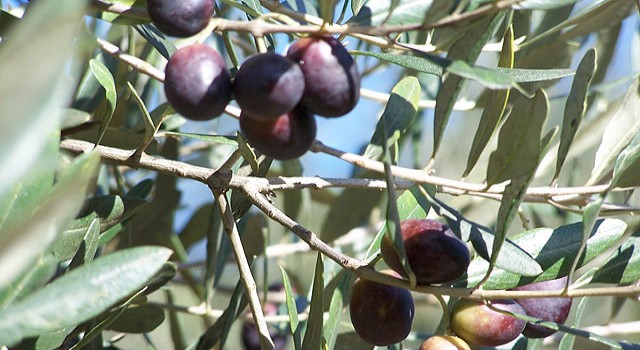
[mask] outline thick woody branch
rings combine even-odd
[[[195,180],[219,189],[232,188],[241,189],[249,182],[257,192],[267,193],[277,190],[286,190],[338,188],[354,188],[382,190],[387,188],[384,180],[354,178],[282,177],[263,178],[235,176],[225,172],[152,156],[144,153],[136,157],[133,150],[125,150],[104,146],[96,146],[91,142],[69,139],[61,141],[60,147],[74,153],[88,152],[96,147],[103,159],[133,168],[141,168]],[[497,200],[501,199],[505,187],[496,185],[484,191],[484,185],[457,181],[431,175],[424,171],[394,166],[391,172],[398,178],[395,182],[396,189],[405,189],[417,183],[436,185],[440,193],[456,195],[470,195]],[[587,202],[583,197],[602,192],[606,189],[606,185],[582,187],[532,187],[528,189],[524,202],[545,203],[552,198],[554,205],[583,205]],[[313,147],[314,151],[330,154],[360,167],[375,171],[382,171],[382,163],[354,154],[343,152],[324,145],[320,141],[316,141]],[[639,208],[607,203],[602,208],[616,212],[636,212]]]

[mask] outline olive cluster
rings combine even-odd
[[[498,346],[512,341],[521,334],[530,338],[545,338],[556,331],[538,324],[532,324],[511,316],[507,313],[526,315],[546,321],[562,323],[566,320],[571,306],[571,298],[528,298],[516,300],[495,300],[487,304],[479,300],[461,299],[454,304],[451,311],[450,326],[455,335],[435,336],[428,339],[421,346],[420,350],[447,349],[470,349],[467,343],[479,346]],[[470,253],[465,243],[456,236],[447,225],[431,219],[413,219],[401,221],[401,233],[408,263],[414,273],[419,284],[435,284],[451,282],[463,276],[470,263]],[[377,346],[388,346],[404,340],[410,332],[415,311],[414,303],[410,292],[406,289],[361,279],[357,279],[353,287],[350,305],[351,321],[355,330],[362,339]],[[383,272],[391,275],[406,277],[406,273],[391,240],[385,237],[381,243],[382,258],[392,270]],[[516,290],[558,290],[563,288],[567,277],[555,280],[535,283],[514,288]]]
[[[215,49],[203,44],[193,44],[178,50],[169,60],[166,67],[164,88],[167,99],[178,113],[191,120],[209,120],[222,114],[227,104],[234,98],[241,109],[240,128],[249,143],[260,152],[275,159],[285,160],[299,157],[309,149],[315,139],[317,130],[314,114],[326,117],[339,117],[353,110],[359,98],[360,78],[354,59],[337,39],[329,35],[318,34],[299,39],[292,44],[284,56],[273,52],[262,53],[252,56],[242,63],[233,79],[221,55]],[[205,28],[213,13],[213,0],[170,1],[166,0],[148,0],[148,11],[153,23],[167,35],[184,37],[194,35]]]

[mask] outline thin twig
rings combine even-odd
[[[96,38],[96,41],[100,49],[137,70],[161,82],[164,82],[165,76],[164,72],[145,61],[135,56],[130,55],[122,50],[117,46],[101,38]]]
[[[385,48],[394,48],[403,49],[395,43],[388,37],[393,34],[411,31],[424,30],[453,26],[463,23],[510,8],[523,0],[505,0],[485,5],[471,11],[460,13],[455,13],[432,23],[424,23],[404,25],[380,25],[370,26],[330,24],[324,24],[321,18],[297,12],[283,6],[275,1],[261,0],[261,5],[273,12],[277,12],[302,22],[309,23],[309,25],[301,24],[278,24],[261,20],[247,21],[234,21],[221,18],[216,18],[212,20],[214,30],[221,31],[247,32],[257,36],[262,36],[272,33],[312,34],[321,31],[326,33],[352,36],[366,42]],[[92,5],[94,10],[114,13],[138,19],[149,20],[147,12],[142,9],[124,5],[115,5],[99,0],[93,0]]]
[[[289,229],[303,240],[314,250],[321,252],[326,256],[333,260],[343,267],[352,270],[354,270],[364,265],[360,261],[335,250],[323,241],[319,239],[315,233],[296,222],[281,211],[261,194],[255,186],[250,183],[245,183],[242,187],[242,189],[252,203],[261,210],[268,216],[277,222]]]
[[[488,4],[471,11],[451,15],[431,23],[428,22],[415,24],[389,25],[366,26],[350,25],[327,25],[323,26],[323,31],[327,33],[346,35],[361,34],[371,36],[386,36],[393,34],[411,31],[432,29],[457,25],[461,23],[465,23],[477,18],[492,14],[500,11],[509,9],[524,0],[504,0]],[[316,25],[322,25],[322,20],[316,17],[294,11],[273,0],[260,0],[260,4],[271,11],[282,13],[297,20],[302,21]],[[300,28],[301,30],[295,32],[306,32],[304,28]]]
[[[390,94],[376,91],[364,88],[360,88],[360,95],[365,98],[382,103],[386,103],[390,99]],[[464,101],[457,101],[454,105],[454,110],[461,111],[467,111],[472,109],[476,106],[475,102],[463,100]],[[418,103],[418,109],[431,109],[435,108],[436,100],[420,100]]]
[[[231,207],[228,202],[225,193],[221,192],[215,188],[211,188],[220,211],[221,219],[224,229],[229,239],[236,261],[241,279],[245,289],[246,294],[249,300],[249,305],[252,312],[254,321],[257,327],[259,334],[261,348],[264,350],[269,350],[274,348],[274,344],[271,338],[267,324],[266,324],[255,281],[251,272],[241,241],[233,215]]]
[[[394,176],[417,183],[426,183],[438,186],[442,189],[446,188],[459,191],[459,194],[476,194],[480,193],[491,194],[503,194],[505,187],[504,185],[494,185],[487,189],[486,185],[453,180],[432,175],[425,171],[394,166],[392,168]],[[535,197],[542,198],[551,198],[557,196],[588,196],[606,191],[609,185],[596,185],[598,186],[576,187],[532,187],[527,190],[527,194],[525,200]],[[328,146],[316,140],[311,149],[312,151],[331,155],[363,168],[381,173],[384,172],[383,163],[360,155],[344,152]],[[568,199],[563,197],[562,202]]]

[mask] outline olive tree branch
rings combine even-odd
[[[261,347],[263,349],[274,349],[274,343],[270,336],[269,330],[265,320],[255,282],[247,260],[233,216],[232,210],[227,200],[225,193],[215,188],[211,188],[220,212],[221,220],[225,231],[229,239],[233,251],[240,275],[240,277],[243,282],[246,294],[249,300],[249,305],[253,315],[253,319],[258,329]]]
[[[329,188],[355,188],[379,190],[386,189],[385,181],[381,180],[361,178],[285,177],[262,178],[258,177],[228,176],[211,169],[190,164],[156,157],[143,153],[133,158],[134,151],[104,146],[97,147],[103,159],[134,168],[142,168],[195,180],[220,189],[228,188],[241,189],[248,183],[260,193],[267,193],[277,190],[297,190],[306,188],[318,190]],[[396,179],[395,183],[396,189],[406,189],[417,183],[437,185],[437,192],[454,195],[469,195],[497,200],[500,200],[505,186],[493,186],[485,192],[477,190],[486,186],[480,184],[476,184],[452,180],[431,175],[423,171],[393,166],[392,170]],[[554,205],[563,205],[563,208],[572,209],[565,204],[582,205],[588,202],[582,197],[599,193],[607,188],[606,184],[586,187],[530,187],[525,198],[525,202],[546,203],[552,197]],[[382,171],[381,163],[355,154],[347,153],[323,145],[320,141],[316,141],[313,150],[327,153],[369,170]],[[61,141],[60,148],[77,153],[87,152],[95,147],[94,143],[71,139]],[[639,211],[640,208],[617,204],[605,203],[602,208],[618,213]]]
[[[276,1],[268,0],[260,0],[261,5],[269,10],[308,24],[277,23],[269,22],[259,19],[251,21],[238,21],[216,18],[212,19],[214,30],[221,31],[247,32],[257,36],[263,36],[270,33],[311,34],[321,31],[330,34],[349,35],[369,43],[385,48],[407,49],[397,44],[388,37],[393,34],[419,30],[427,30],[452,26],[500,11],[509,9],[523,0],[504,0],[488,4],[471,11],[460,13],[454,13],[435,22],[404,25],[392,25],[364,26],[345,24],[327,24],[320,18],[286,8]],[[91,4],[92,10],[114,13],[138,19],[150,20],[146,10],[120,4],[113,4],[98,0],[94,0]]]
[[[313,232],[287,216],[267,199],[261,191],[265,189],[260,187],[258,183],[265,180],[251,177],[230,176],[228,171],[217,172],[211,169],[192,165],[177,161],[159,158],[142,153],[135,157],[131,157],[135,152],[104,146],[96,146],[90,142],[68,139],[60,142],[60,148],[75,153],[84,153],[96,148],[103,159],[134,168],[142,168],[198,181],[206,184],[215,191],[219,192],[231,187],[243,191],[256,206],[272,219],[290,230],[301,238],[314,250],[319,251],[342,267],[355,273],[360,277],[374,281],[409,289],[422,293],[453,296],[466,298],[485,299],[549,297],[567,296],[571,297],[594,296],[635,296],[640,294],[640,286],[591,288],[570,289],[566,295],[559,291],[513,291],[483,290],[472,288],[454,288],[450,287],[421,285],[411,288],[408,281],[377,272],[374,268],[359,260],[339,252],[323,241]],[[282,182],[282,177],[267,179],[269,181]],[[342,179],[342,181],[362,181],[362,179]],[[228,220],[230,212],[224,214]],[[319,178],[307,178],[311,181]],[[227,225],[234,224],[228,221]],[[368,184],[363,184],[365,189]]]

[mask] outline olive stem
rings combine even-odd
[[[445,326],[444,333],[444,335],[451,335],[452,333],[450,322],[451,314],[446,301],[445,300],[442,295],[434,295],[440,304],[441,307],[443,312],[443,316],[442,321]]]

